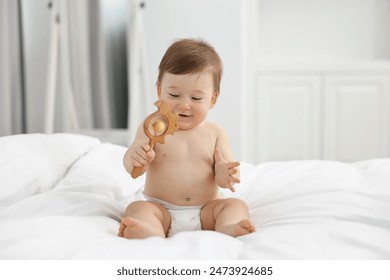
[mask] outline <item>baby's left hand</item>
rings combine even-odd
[[[241,164],[238,162],[229,162],[224,159],[219,149],[220,148],[216,148],[214,153],[215,167],[214,166],[215,177],[217,185],[223,188],[228,188],[233,192],[235,192],[235,188],[232,186],[236,183],[240,183],[240,179],[235,175],[239,172],[237,167]]]

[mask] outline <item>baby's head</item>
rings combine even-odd
[[[214,84],[214,90],[218,95],[220,91],[220,84],[222,76],[222,62],[218,54],[213,47],[203,40],[189,39],[183,39],[174,42],[166,51],[159,65],[159,73],[157,81],[157,84],[160,84],[165,73],[178,74],[178,75],[187,74],[192,74],[201,72],[209,68],[213,76]]]

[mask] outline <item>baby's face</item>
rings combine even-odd
[[[205,120],[209,111],[214,105],[217,99],[217,95],[214,90],[212,73],[206,70],[199,73],[179,75],[168,73],[164,74],[160,84],[158,86],[158,96],[159,98],[167,101],[174,112],[178,114],[178,121],[179,129],[190,129],[195,127]]]

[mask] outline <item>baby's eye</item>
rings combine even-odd
[[[178,98],[179,96],[179,94],[177,94],[169,93],[170,96],[174,98]]]
[[[198,97],[192,97],[193,100],[198,101],[202,100],[202,98]]]

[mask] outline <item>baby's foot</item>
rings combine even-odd
[[[124,237],[130,239],[139,239],[146,238],[152,236],[160,236],[165,237],[164,233],[159,229],[149,224],[133,218],[129,217],[126,217],[122,219],[119,230],[118,234],[120,237]]]
[[[236,237],[248,234],[254,232],[255,232],[255,227],[249,219],[244,219],[239,222],[235,224],[226,225],[222,231],[223,232],[231,236]]]

